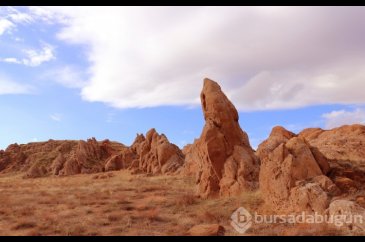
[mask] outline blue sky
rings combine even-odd
[[[180,8],[176,7],[164,8],[122,8],[0,7],[0,109],[2,114],[0,120],[0,150],[12,143],[24,143],[54,139],[84,139],[95,137],[100,140],[108,138],[128,145],[132,143],[137,133],[144,133],[152,127],[165,134],[171,141],[181,147],[199,137],[204,124],[199,98],[204,76],[216,80],[239,110],[241,127],[248,133],[253,148],[268,136],[273,126],[281,125],[294,132],[310,127],[333,128],[344,124],[365,123],[364,96],[365,81],[364,8],[314,8],[276,7],[208,8],[198,7]]]

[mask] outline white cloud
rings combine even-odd
[[[202,84],[202,79],[207,76],[220,82],[224,90],[241,110],[292,108],[318,104],[343,103],[365,103],[363,92],[365,85],[365,7],[337,7],[37,7],[29,10],[35,15],[40,16],[48,21],[60,21],[64,26],[58,34],[59,39],[75,44],[87,45],[90,76],[87,84],[81,87],[82,98],[89,101],[101,101],[120,108],[157,106],[162,105],[193,105],[199,103],[199,94]]]
[[[85,75],[84,73],[77,68],[72,66],[64,66],[56,69],[52,69],[47,71],[41,75],[41,78],[56,82],[66,87],[71,88],[81,88],[86,85],[86,82],[83,76]]]
[[[54,51],[54,47],[48,44],[43,44],[42,50],[28,49],[22,51],[26,54],[26,58],[19,59],[14,57],[0,58],[0,61],[3,62],[18,64],[22,64],[27,66],[34,67],[38,66],[45,62],[51,61],[51,60],[55,59]]]
[[[11,79],[4,75],[0,74],[0,95],[11,94],[23,94],[30,93],[32,88],[28,85],[20,84],[13,81]]]
[[[62,23],[66,23],[67,22],[67,18],[66,20],[65,16],[58,14],[47,7],[46,7],[30,6],[32,7],[28,7],[28,12],[31,17],[36,20],[44,22],[48,24]]]
[[[21,60],[20,62],[17,58],[2,58],[4,59],[0,59],[0,61],[4,62],[9,63],[21,64]]]
[[[5,32],[9,30],[15,26],[12,22],[6,19],[0,19],[0,36],[5,33]]]
[[[55,58],[53,51],[54,53],[54,48],[50,45],[47,44],[46,46],[45,44],[41,50],[37,50],[31,49],[25,50],[25,52],[27,56],[27,58],[22,59],[22,63],[25,65],[35,67],[33,66],[38,66],[42,64],[43,62],[47,62]]]
[[[323,114],[322,116],[325,120],[325,128],[330,129],[344,125],[359,124],[365,124],[365,110],[360,108],[358,108],[353,111],[347,111],[343,110],[331,111],[333,112]]]
[[[62,115],[58,113],[53,113],[55,114],[51,114],[50,117],[53,121],[60,122],[62,119]]]
[[[365,96],[362,94],[365,89],[365,70],[365,61],[355,58],[345,59],[340,63],[332,63],[328,62],[327,66],[322,66],[308,70],[296,70],[264,71],[257,74],[235,90],[229,90],[229,94],[240,109],[245,110],[256,110],[275,109],[294,108],[322,104],[358,104],[365,103]]]
[[[14,37],[13,39],[17,42],[24,42],[24,39],[23,39],[19,37]]]
[[[30,23],[34,21],[33,17],[27,13],[23,12],[20,11],[13,7],[1,7],[0,12],[0,36],[6,32],[14,28],[16,28],[17,24],[19,24]]]
[[[29,23],[33,22],[33,18],[28,14],[24,13],[17,12],[19,13],[14,13],[9,15],[9,18],[14,21],[12,22],[19,23]]]
[[[20,11],[13,7],[6,7],[5,14],[5,16],[13,21],[13,22],[18,23],[30,23],[34,21],[34,19],[30,14],[23,12]]]

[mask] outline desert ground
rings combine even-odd
[[[99,235],[187,235],[187,231],[196,224],[221,224],[225,229],[225,235],[241,235],[230,226],[230,217],[233,211],[242,206],[251,211],[264,211],[262,206],[263,201],[258,192],[245,193],[240,196],[219,198],[201,199],[195,196],[192,178],[180,176],[160,175],[161,176],[133,175],[126,170],[94,174],[85,174],[63,177],[49,177],[30,179],[23,179],[21,174],[4,174],[0,176],[0,235],[84,235],[88,236]],[[244,235],[341,235],[342,232],[323,226],[305,224],[289,225],[291,224],[275,225],[254,224]]]

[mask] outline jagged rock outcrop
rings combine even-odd
[[[256,152],[256,155],[262,160],[266,157],[276,148],[280,145],[280,144],[285,143],[292,138],[296,136],[295,134],[287,130],[281,126],[275,126],[272,130],[268,139],[267,139],[260,144],[259,144],[258,148]]]
[[[269,136],[269,138],[262,142],[258,147],[256,154],[260,159],[261,160],[265,159],[271,152],[281,144],[286,143],[293,138],[298,136],[297,135],[287,130],[281,126],[277,126],[272,129],[272,130]],[[310,151],[324,174],[328,173],[330,167],[328,161],[324,155],[317,148],[310,145],[308,144],[310,143],[305,142],[305,147],[309,147]],[[302,138],[304,137],[299,136],[298,137]],[[305,151],[307,151],[306,148]]]
[[[105,140],[99,143],[95,138],[91,138],[86,141],[80,140],[77,145],[76,149],[73,150],[67,159],[65,159],[62,167],[62,162],[58,161],[58,165],[59,175],[73,175],[81,173],[85,174],[101,172],[104,171],[105,162],[111,157],[117,154],[119,150],[124,148],[123,146],[119,146],[117,150],[114,149],[111,142],[109,140]],[[57,159],[61,159],[59,156]],[[57,162],[55,159],[54,163]]]
[[[284,199],[283,203],[288,205],[284,210],[296,213],[306,212],[307,213],[318,212],[316,213],[324,214],[329,205],[332,198],[340,193],[338,188],[327,176],[323,175],[319,175],[305,180],[298,181],[292,189],[290,189],[289,199],[287,203]]]
[[[197,152],[194,152],[194,148],[196,143],[197,143],[198,139],[195,139],[193,144],[188,144],[183,147],[182,152],[185,157],[185,161],[183,169],[181,170],[181,174],[185,175],[186,176],[196,176],[196,180],[200,179],[199,178],[199,174],[198,172],[200,168],[199,167],[199,162],[195,162],[201,159],[197,156]]]
[[[125,148],[117,154],[112,156],[106,161],[105,170],[108,171],[118,170],[125,169],[129,168],[133,162],[137,160],[137,155],[133,150],[129,148]]]
[[[328,161],[318,150],[311,146],[302,138],[297,136],[281,127],[275,127],[267,140],[260,144],[256,153],[261,158],[260,179],[260,189],[267,205],[274,210],[293,211],[315,211],[323,213],[328,206],[331,196],[333,193],[333,189],[337,189],[330,179],[324,178],[329,169]],[[327,186],[332,186],[330,192]]]
[[[137,134],[137,135],[134,141],[130,147],[133,152],[137,154],[140,154],[141,152],[142,144],[146,139],[144,135],[142,134]]]
[[[105,170],[111,170],[130,169],[134,173],[161,174],[171,174],[176,172],[184,164],[184,155],[178,147],[170,142],[164,134],[158,134],[155,129],[152,129],[147,132],[146,137],[142,134],[137,134],[136,138],[131,146],[121,150],[118,154],[112,156],[106,161]]]
[[[331,130],[323,130],[319,128],[313,128],[305,129],[297,135],[278,126],[273,129],[268,139],[260,144],[256,153],[261,160],[260,177],[260,188],[267,206],[273,210],[290,213],[302,211],[324,213],[329,206],[340,197],[345,201],[356,200],[358,195],[364,189],[365,175],[364,168],[365,166],[363,141],[365,141],[365,126],[359,125],[347,125]]]
[[[46,173],[51,172],[46,168],[50,168],[50,165],[55,158],[56,158],[58,154],[58,150],[62,150],[66,153],[70,151],[71,147],[75,144],[75,142],[69,141],[55,141],[51,140],[46,142],[31,143],[24,145],[13,144],[8,147],[0,157],[0,172],[4,173],[9,172],[25,172],[29,171],[28,174],[35,174],[38,166],[43,166],[47,169]],[[33,175],[28,176],[33,178]]]
[[[66,160],[63,154],[61,153],[59,153],[59,154],[55,160],[53,162],[51,167],[52,169],[52,174],[55,175],[59,175],[60,172],[62,168],[63,168],[66,161]]]
[[[124,169],[131,169],[135,171],[154,174],[172,174],[184,164],[184,156],[179,148],[175,145],[169,142],[167,138],[164,134],[158,134],[154,128],[147,133],[146,138],[142,135],[138,135],[132,145],[128,147],[116,142],[112,142],[108,140],[98,141],[94,138],[89,139],[85,141],[64,140],[59,141],[51,140],[44,142],[31,143],[22,145],[15,144],[11,145],[4,151],[0,151],[0,172],[25,172],[24,178],[33,178],[52,175],[66,176],[78,174],[85,174]]]
[[[310,145],[317,148],[327,159],[332,160],[336,160],[347,161],[357,166],[365,168],[365,125],[353,124],[355,125],[346,125],[336,128],[329,130],[323,130],[318,128],[314,128],[306,129],[299,133],[299,136],[304,138]]]
[[[309,128],[300,132],[298,136],[304,138],[309,144],[320,152],[329,162],[330,167],[328,175],[335,183],[340,188],[343,193],[352,194],[360,190],[364,189],[365,179],[365,126],[357,124],[352,125],[346,125],[329,130],[323,130],[319,128]]]
[[[255,189],[257,187],[259,166],[259,161],[255,155],[250,145],[247,134],[241,129],[238,122],[239,118],[237,110],[222,91],[219,85],[215,82],[206,78],[204,84],[200,97],[205,120],[205,124],[201,136],[190,146],[185,149],[186,163],[184,170],[187,174],[195,173],[198,186],[198,193],[203,199],[216,194],[227,195],[232,195],[247,190]]]
[[[8,148],[4,151],[0,152],[0,172],[3,171],[9,171],[14,169],[21,168],[25,166],[27,162],[26,161],[27,157],[23,150],[22,151],[21,146],[15,143],[8,146]]]
[[[136,139],[131,148],[137,155],[138,159],[134,160],[131,165],[131,169],[135,172],[141,172],[151,174],[171,174],[175,172],[183,165],[184,161],[184,156],[179,148],[175,145],[169,142],[168,138],[163,134],[158,134],[155,129],[151,129],[146,133],[146,137],[139,135]]]
[[[25,178],[33,178],[51,175],[72,175],[82,173],[91,173],[103,171],[105,160],[121,151],[125,146],[115,142],[111,142],[107,140],[99,142],[93,138],[86,141],[66,141],[68,140],[60,141],[50,140],[46,142],[40,142],[21,145],[15,144],[11,145],[4,151],[0,153],[0,172],[25,172]]]

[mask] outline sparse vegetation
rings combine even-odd
[[[92,179],[96,174],[88,174],[64,177],[49,177],[23,180],[21,174],[7,174],[0,175],[0,187],[2,191],[0,198],[0,235],[153,235],[183,235],[194,225],[204,223],[218,223],[224,226],[226,230],[226,235],[239,235],[230,225],[230,216],[240,205],[251,211],[260,211],[263,201],[259,192],[248,192],[236,197],[228,197],[202,200],[195,195],[193,179],[188,177],[170,176],[151,176],[132,175],[127,171],[110,172],[107,179]],[[245,235],[289,235],[326,234],[331,235],[341,233],[323,226],[297,225],[275,225],[259,224],[251,227]]]
[[[11,228],[14,230],[18,230],[32,228],[36,227],[36,223],[31,221],[23,221],[19,222],[14,226]]]

